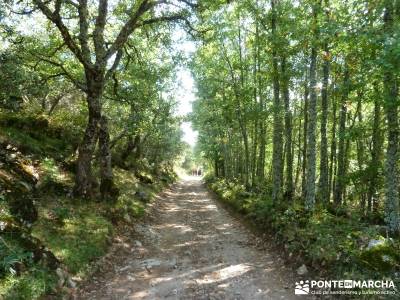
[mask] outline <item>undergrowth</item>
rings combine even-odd
[[[350,208],[346,211],[337,211],[333,208],[328,209],[319,207],[312,213],[306,212],[300,198],[290,202],[283,201],[276,205],[269,196],[261,194],[246,193],[243,185],[209,176],[205,179],[211,189],[218,195],[221,200],[246,216],[257,228],[270,233],[286,254],[286,257],[296,265],[305,264],[313,269],[316,274],[322,278],[339,279],[356,279],[361,280],[390,278],[399,284],[400,258],[400,244],[399,240],[388,237],[382,226],[367,223],[360,214]],[[371,248],[371,243],[378,244]]]
[[[0,114],[0,141],[5,148],[0,154],[0,164],[4,159],[5,163],[0,165],[0,299],[24,300],[38,299],[48,294],[59,295],[67,291],[58,284],[59,279],[54,269],[44,263],[33,259],[34,255],[21,241],[20,233],[3,231],[7,224],[15,222],[9,208],[6,196],[8,188],[20,194],[29,194],[33,199],[38,212],[37,220],[23,233],[39,241],[61,262],[61,266],[78,282],[86,278],[92,271],[93,262],[105,254],[119,225],[130,223],[143,215],[147,203],[166,185],[174,181],[175,177],[165,170],[159,170],[161,174],[153,175],[150,170],[140,170],[139,176],[133,172],[116,167],[114,170],[115,182],[121,192],[116,202],[102,202],[95,199],[91,201],[73,198],[71,194],[74,177],[73,173],[74,167],[68,164],[73,155],[78,143],[77,139],[81,134],[71,127],[61,126],[67,121],[56,116],[51,119],[22,114]]]

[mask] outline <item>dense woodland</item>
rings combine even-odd
[[[300,198],[306,210],[312,211],[319,207],[345,207],[360,212],[363,216],[384,219],[391,233],[399,234],[398,116],[399,36],[400,5],[398,1],[327,1],[244,1],[220,10],[207,20],[211,29],[206,35],[207,42],[200,46],[192,64],[198,87],[198,100],[194,107],[193,121],[200,133],[199,146],[210,161],[217,177],[240,181],[248,191],[262,192],[270,196],[274,202],[289,202]]]
[[[314,0],[294,1],[284,0],[200,1],[182,0],[98,1],[76,0],[0,0],[0,299],[34,299],[49,293],[67,293],[66,288],[76,288],[70,276],[89,277],[91,263],[105,254],[115,231],[124,224],[130,224],[143,214],[146,205],[157,191],[176,180],[176,167],[188,170],[201,166],[208,172],[204,180],[221,198],[264,232],[269,232],[292,263],[304,262],[320,273],[370,278],[398,274],[400,262],[399,155],[398,87],[400,64],[400,0]],[[177,75],[181,67],[190,69],[196,85],[196,100],[191,114],[185,118],[176,114]],[[193,150],[182,141],[181,124],[189,120],[200,135]],[[177,46],[182,39],[190,40],[197,50],[189,54]]]

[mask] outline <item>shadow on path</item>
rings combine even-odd
[[[216,203],[199,178],[189,177],[176,184],[172,188],[161,194],[155,202],[148,218],[143,222],[135,225],[135,242],[123,243],[126,251],[114,260],[110,258],[108,271],[99,272],[80,292],[78,299],[239,299],[300,299],[294,295],[294,281],[286,275],[290,273],[273,254],[255,249],[253,245],[256,237],[244,226]]]

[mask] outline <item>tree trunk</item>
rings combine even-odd
[[[93,187],[98,184],[92,174],[92,162],[97,140],[98,140],[99,128],[101,120],[101,99],[104,88],[104,80],[105,82],[104,70],[99,69],[97,70],[86,70],[87,96],[88,114],[89,112],[88,122],[83,139],[78,149],[77,169],[75,181],[74,194],[79,197],[90,198],[94,197]],[[102,139],[99,143],[100,148],[104,148],[100,152],[100,156],[109,154],[109,139]],[[107,177],[101,179],[102,182],[107,180],[108,175],[102,174]],[[108,136],[108,128],[105,129]],[[106,160],[112,158],[100,158]],[[112,170],[107,171],[112,174]],[[104,146],[103,143],[107,143]]]
[[[245,153],[244,170],[244,183],[247,191],[250,187],[250,151],[248,134],[247,127],[247,122],[246,111],[243,112],[241,107],[242,107],[240,100],[241,92],[245,90],[245,78],[243,65],[244,65],[243,61],[242,46],[242,38],[240,22],[240,14],[238,17],[239,24],[238,25],[238,34],[239,50],[240,72],[240,91],[236,90],[235,96],[237,100],[238,110],[238,115],[239,125],[241,129],[242,133],[243,140]]]
[[[254,122],[254,127],[253,136],[252,140],[253,140],[252,150],[251,169],[251,186],[254,187],[255,187],[257,183],[256,174],[256,167],[257,157],[258,139],[257,141],[258,133],[258,122],[256,119]]]
[[[397,97],[398,91],[396,69],[392,62],[396,59],[388,56],[394,52],[393,47],[389,41],[394,36],[394,17],[399,18],[395,13],[394,1],[387,0],[385,1],[384,24],[384,28],[387,35],[387,48],[386,61],[384,65],[384,104],[387,123],[387,143],[385,167],[386,186],[385,193],[385,220],[388,226],[389,230],[392,234],[398,234],[400,230],[399,201],[398,154],[398,137],[399,133],[398,114],[398,101]]]
[[[328,163],[328,149],[327,130],[328,108],[328,92],[329,76],[330,62],[328,45],[326,42],[324,46],[325,54],[323,69],[323,78],[321,96],[321,123],[320,132],[321,136],[320,155],[320,168],[319,189],[318,191],[320,200],[324,202],[329,202],[329,186]]]
[[[303,131],[303,137],[302,158],[302,196],[305,200],[306,188],[306,175],[307,153],[307,149],[308,147],[307,142],[307,138],[308,118],[309,94],[308,77],[306,76],[304,84],[304,103],[303,112],[304,116]]]
[[[277,20],[276,5],[276,0],[271,0],[271,5],[272,13],[271,24],[273,44],[272,49],[273,77],[273,147],[273,156],[272,160],[273,170],[272,169],[273,186],[272,199],[276,202],[281,198],[282,194],[282,181],[283,175],[282,152],[283,147],[282,146],[282,117],[281,113],[282,109],[280,98],[279,73],[278,68],[277,46],[275,39],[277,38],[276,33],[276,24]]]
[[[284,100],[285,116],[285,157],[286,163],[285,186],[285,197],[289,200],[291,200],[293,196],[293,163],[292,140],[292,114],[290,109],[289,86],[289,79],[288,72],[286,69],[286,59],[284,56],[281,63],[282,79],[282,95]]]
[[[218,166],[218,162],[217,158],[214,158],[214,174],[217,179],[219,177]]]
[[[136,134],[134,138],[131,134],[128,138],[128,140],[124,151],[122,152],[121,157],[122,162],[125,163],[126,160],[131,153],[132,155],[132,153],[139,144],[140,142],[140,135],[138,134]]]
[[[362,175],[366,173],[365,166],[364,168],[365,163],[364,148],[365,150],[364,136],[363,132],[360,132],[357,137],[356,144],[357,149],[357,153],[358,169],[360,174],[362,174],[360,177],[360,184],[358,188],[359,190],[361,210],[362,214],[365,214],[366,204],[366,192],[367,188],[366,183],[366,175]],[[361,127],[363,123],[362,104],[362,99],[363,101],[362,93],[358,94],[357,115],[358,122]]]
[[[247,131],[245,124],[243,124],[244,122],[240,122],[242,123],[241,127],[242,129],[242,134],[244,146],[245,153],[244,168],[244,179],[243,179],[246,189],[249,189],[250,186],[249,181],[249,172],[250,154],[249,145]]]
[[[307,155],[307,166],[306,183],[305,204],[305,208],[310,211],[314,209],[315,203],[315,189],[316,167],[316,139],[317,107],[316,72],[317,49],[316,42],[317,44],[318,34],[317,24],[318,10],[317,3],[314,3],[313,8],[313,17],[314,31],[313,35],[314,40],[313,45],[311,50],[310,71],[310,89],[309,118],[307,132],[307,140],[308,144]]]
[[[265,160],[266,138],[266,129],[264,113],[265,109],[265,101],[264,97],[262,93],[262,80],[260,72],[261,68],[260,63],[261,60],[260,47],[257,47],[257,65],[258,77],[259,105],[259,109],[261,117],[259,124],[260,141],[259,144],[259,153],[257,165],[257,179],[258,183],[263,183],[265,174]]]
[[[332,99],[332,119],[331,138],[330,155],[329,176],[329,188],[328,192],[329,198],[330,199],[333,188],[335,186],[336,162],[336,152],[337,144],[336,137],[337,115],[337,104],[336,97]]]
[[[294,185],[296,190],[298,187],[299,177],[302,166],[302,146],[301,148],[302,140],[302,129],[301,131],[302,125],[302,121],[301,112],[303,111],[303,107],[301,103],[300,105],[299,114],[298,118],[297,135],[297,157],[296,172]],[[297,115],[296,110],[294,114],[295,116]]]
[[[117,188],[115,186],[113,180],[112,164],[111,159],[112,158],[109,146],[110,140],[108,128],[108,121],[106,117],[102,116],[100,121],[99,136],[99,141],[100,163],[100,190],[102,199],[105,200],[116,199],[119,193]]]
[[[260,121],[260,139],[259,154],[257,166],[257,179],[260,184],[264,181],[265,173],[265,163],[266,135],[266,131],[264,121],[263,119],[261,123]]]
[[[93,186],[96,182],[92,175],[92,160],[98,137],[98,128],[101,116],[100,93],[97,91],[95,92],[88,93],[87,100],[89,111],[88,121],[83,139],[78,149],[77,169],[76,172],[74,192],[75,196],[86,198],[93,198]]]
[[[349,72],[346,65],[345,67],[344,78],[342,94],[340,111],[339,118],[339,131],[338,156],[337,175],[335,180],[336,184],[334,190],[334,201],[336,205],[341,205],[343,198],[343,192],[345,177],[346,164],[345,159],[345,136],[346,130],[347,108],[347,104],[349,89]]]
[[[254,51],[253,56],[254,61],[253,62],[253,109],[255,111],[256,115],[253,122],[254,126],[253,136],[252,139],[253,143],[252,152],[252,157],[251,178],[251,182],[252,188],[255,188],[257,184],[257,150],[259,146],[258,142],[260,117],[260,112],[258,109],[258,97],[259,99],[258,83],[257,79],[258,75],[258,67],[257,69],[258,61],[258,54],[257,56],[258,48],[258,23],[256,23],[256,30],[255,41],[253,51]]]
[[[378,172],[381,167],[382,145],[382,138],[383,138],[380,126],[381,122],[381,106],[378,99],[375,97],[374,103],[374,114],[372,134],[372,144],[371,159],[369,167],[370,171],[370,178],[368,187],[367,198],[367,212],[378,212],[378,204],[379,204],[377,191],[378,177]],[[377,92],[375,96],[378,97]]]

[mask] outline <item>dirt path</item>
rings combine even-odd
[[[239,299],[300,299],[294,295],[294,280],[287,276],[293,273],[286,269],[279,258],[265,250],[258,250],[254,244],[256,237],[245,227],[216,202],[198,178],[189,178],[178,183],[159,197],[147,219],[135,226],[135,234],[130,241],[119,241],[119,250],[109,257],[102,271],[95,275],[80,291],[78,299]]]

